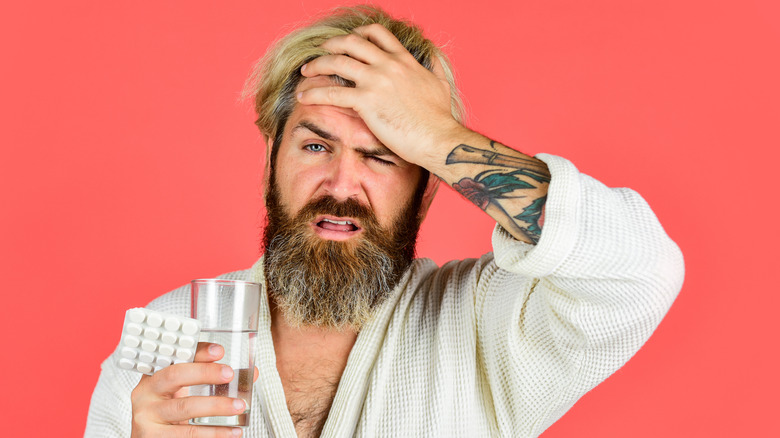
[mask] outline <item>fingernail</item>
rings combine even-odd
[[[300,100],[302,96],[302,92],[298,92],[300,93],[297,93],[296,97],[299,101]]]
[[[232,429],[232,435],[238,437],[242,435],[242,429],[237,427]]]
[[[210,355],[215,356],[220,354],[222,349],[222,347],[216,344],[213,344],[209,346],[208,350]]]
[[[235,409],[240,412],[243,412],[246,406],[244,401],[240,399],[234,399],[233,402],[234,409]]]
[[[307,66],[307,64],[304,64],[301,68],[301,72],[305,71],[305,70]]]
[[[226,366],[222,368],[221,373],[222,377],[226,379],[229,379],[233,377],[233,371],[230,367]]]

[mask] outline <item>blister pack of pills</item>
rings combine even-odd
[[[133,308],[126,312],[120,344],[120,353],[117,363],[120,368],[128,370],[133,370],[150,375],[159,370],[174,363],[193,362],[201,328],[201,323],[195,319],[162,313],[143,308]]]

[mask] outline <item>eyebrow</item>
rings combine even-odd
[[[295,134],[299,129],[306,129],[312,132],[322,138],[329,141],[341,143],[341,140],[335,135],[314,124],[314,123],[306,120],[302,120],[292,129],[291,134]],[[358,152],[364,155],[371,156],[397,156],[394,152],[382,144],[380,143],[370,148],[362,147],[353,148]]]
[[[380,144],[375,147],[370,149],[361,147],[354,148],[354,150],[366,156],[391,156],[396,157],[394,156],[398,156],[388,148]]]
[[[336,142],[341,142],[341,140],[336,136],[328,132],[311,122],[306,120],[302,120],[295,126],[291,132],[291,134],[295,134],[299,130],[303,128],[308,130],[312,132],[326,140]]]

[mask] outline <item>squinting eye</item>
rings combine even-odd
[[[375,156],[370,156],[370,160],[371,159],[383,165],[393,165],[396,163],[393,163],[393,162],[381,159]]]
[[[304,148],[312,152],[321,152],[325,151],[325,147],[323,145],[319,144],[309,144],[304,147]]]

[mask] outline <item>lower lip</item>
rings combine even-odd
[[[363,231],[360,229],[353,231],[342,231],[330,230],[320,227],[313,223],[311,226],[315,233],[320,237],[326,240],[342,241],[347,240],[356,236],[360,234]]]

